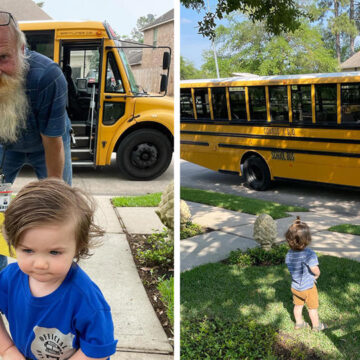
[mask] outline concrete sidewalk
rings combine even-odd
[[[231,251],[239,249],[245,250],[257,246],[257,244],[253,239],[253,225],[256,219],[256,216],[197,203],[187,202],[189,206],[192,216],[192,221],[197,224],[213,229],[214,231],[180,241],[181,261],[181,272],[200,265],[212,262],[217,262],[226,259]],[[360,236],[336,233],[327,231],[328,228],[335,225],[346,223],[353,224],[360,224],[360,217],[336,216],[333,214],[324,212],[320,214],[311,211],[299,213],[298,212],[290,213],[290,217],[276,220],[278,233],[277,241],[284,241],[284,234],[298,214],[309,226],[312,233],[312,241],[311,248],[322,253],[330,255],[349,258],[355,260],[360,261]]]
[[[155,231],[152,229],[162,229],[163,226],[155,213],[154,209],[132,208],[121,209],[118,213],[112,206],[109,197],[95,196],[98,207],[95,217],[96,223],[106,229],[106,234],[102,240],[102,246],[94,250],[94,255],[89,259],[82,261],[80,265],[100,288],[111,306],[113,319],[115,327],[115,336],[118,340],[117,353],[110,358],[117,360],[169,360],[174,358],[171,354],[173,350],[149,300],[137,272],[126,236],[126,232],[147,234]]]

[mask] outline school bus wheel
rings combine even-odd
[[[161,175],[168,167],[171,161],[172,155],[172,147],[170,141],[167,136],[158,130],[146,128],[137,130],[131,133],[121,142],[117,151],[117,165],[121,172],[128,178],[134,180],[151,180]]]
[[[255,190],[261,191],[265,190],[269,188],[271,183],[270,173],[267,165],[264,160],[257,156],[253,155],[246,159],[244,163],[243,169],[245,181],[249,186]]]

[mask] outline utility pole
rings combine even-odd
[[[216,67],[217,78],[220,79],[219,69],[217,59],[216,49],[215,46],[214,39],[211,40],[214,54],[215,67]],[[208,12],[210,12],[210,1],[208,0],[207,2],[208,8]]]

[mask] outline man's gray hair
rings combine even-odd
[[[22,49],[24,46],[25,48],[27,44],[25,35],[20,29],[17,22],[13,17],[10,21],[9,26],[12,32],[15,37],[17,47],[19,54],[19,56],[23,56],[23,52]]]

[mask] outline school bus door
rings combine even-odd
[[[104,40],[102,71],[101,84],[100,117],[98,130],[97,149],[97,165],[106,165],[111,163],[111,155],[114,150],[118,140],[122,133],[131,125],[129,121],[131,121],[134,111],[135,100],[131,92],[127,77],[120,58],[116,48],[112,48],[113,44],[112,40]]]

